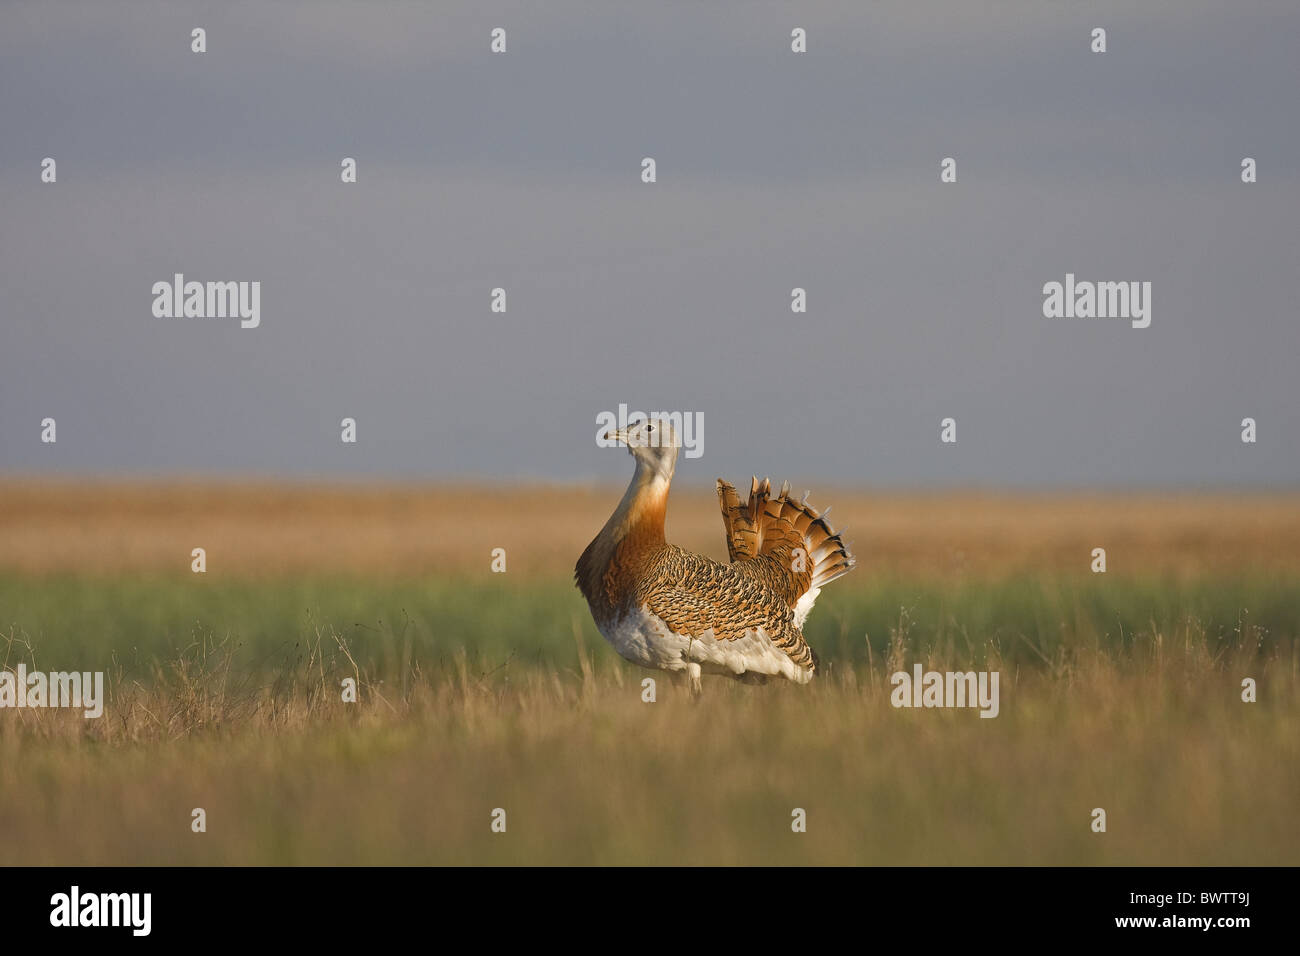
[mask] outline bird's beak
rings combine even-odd
[[[628,435],[625,429],[607,431],[604,437],[606,441],[616,441],[624,444],[628,444]]]

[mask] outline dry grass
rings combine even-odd
[[[1141,644],[1122,656],[1090,652],[1046,671],[1003,671],[1001,716],[988,721],[972,711],[914,711],[890,707],[885,665],[835,671],[808,688],[710,683],[705,698],[693,702],[663,680],[656,703],[643,703],[637,671],[588,661],[570,673],[506,666],[481,674],[462,656],[437,672],[412,672],[405,691],[363,678],[360,704],[340,703],[337,680],[354,672],[335,639],[327,638],[293,669],[258,687],[232,683],[225,648],[210,648],[163,668],[148,682],[113,680],[111,716],[98,722],[50,711],[10,715],[0,732],[0,859],[5,863],[353,864],[370,863],[1293,864],[1300,860],[1300,831],[1291,824],[1300,790],[1296,655],[1260,662],[1245,649],[1215,658],[1192,631]],[[1258,678],[1260,703],[1240,702],[1239,675]],[[189,832],[191,808],[207,810],[208,833]],[[1092,808],[1107,809],[1108,833],[1090,832]],[[808,833],[790,832],[794,807],[808,811]],[[490,833],[490,813],[507,810],[507,833]]]
[[[827,666],[812,686],[747,687],[713,680],[693,703],[660,677],[656,703],[641,702],[641,672],[600,646],[568,577],[574,557],[604,519],[619,489],[320,488],[240,485],[67,485],[0,482],[1,663],[67,668],[95,654],[110,662],[108,707],[99,721],[64,711],[0,710],[0,863],[128,864],[527,863],[945,863],[1300,864],[1300,734],[1300,496],[1083,497],[814,495],[850,527],[863,568],[826,591],[813,618]],[[918,661],[939,670],[977,666],[1001,670],[1001,716],[890,707],[888,673]],[[676,543],[722,557],[722,539],[711,488],[677,488],[668,531]],[[1111,572],[1087,575],[1088,551],[1106,546]],[[189,550],[207,548],[209,575],[189,575]],[[509,574],[488,573],[489,550],[508,548]],[[342,704],[340,680],[359,679],[361,702]],[[1107,809],[1109,833],[1090,832],[1092,808]],[[190,832],[191,808],[207,810],[208,833]],[[792,808],[808,811],[808,833],[791,833]],[[490,832],[490,812],[506,808],[508,833]],[[1258,703],[1240,701],[1245,676],[1258,680]]]

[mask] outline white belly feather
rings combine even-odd
[[[641,666],[671,671],[686,670],[691,663],[698,663],[703,671],[737,676],[745,672],[783,677],[802,685],[812,679],[812,672],[795,664],[786,653],[773,644],[763,629],[748,632],[742,637],[732,640],[717,640],[711,630],[693,637],[673,633],[661,619],[644,606],[629,613],[620,620],[601,629],[603,635],[624,658]],[[810,592],[814,600],[817,592]]]

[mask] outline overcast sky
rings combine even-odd
[[[1300,276],[1300,4],[1279,2],[771,3],[527,3],[6,3],[0,7],[0,473],[623,480],[629,459],[595,444],[597,413],[619,407],[702,413],[705,455],[678,468],[693,483],[765,473],[801,484],[1048,486],[1295,485],[1300,477],[1297,281]],[[151,286],[180,272],[188,279],[261,281],[261,327],[241,330],[237,320],[155,318]],[[1044,318],[1042,286],[1070,272],[1081,280],[1150,281],[1152,322]],[[339,442],[342,417],[358,419],[358,444]],[[957,444],[939,443],[940,419],[957,419]],[[356,157],[359,182],[340,183],[342,157]],[[1107,28],[1107,53],[1089,52],[1092,27]],[[506,28],[508,53],[489,52],[490,30]],[[808,30],[808,53],[789,51],[794,26]],[[655,157],[659,182],[641,183],[641,158]],[[40,421],[57,419],[57,444],[40,443]],[[942,158],[957,159],[957,183],[939,182]],[[1257,159],[1259,182],[1241,183],[1240,161]],[[1258,444],[1240,442],[1245,416],[1258,420]],[[507,289],[508,312],[490,312],[490,290]],[[208,52],[189,52],[193,27],[206,28]],[[807,288],[808,313],[790,311],[794,286]],[[39,181],[45,156],[57,160],[57,184]]]

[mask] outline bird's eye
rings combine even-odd
[[[654,430],[654,426],[652,425],[648,425],[647,428],[647,432],[653,432]]]

